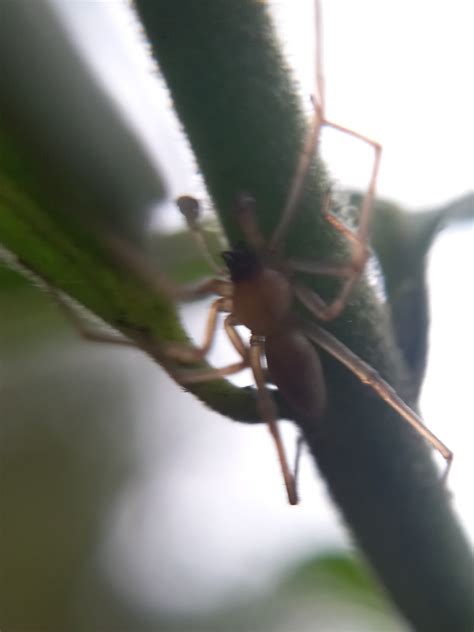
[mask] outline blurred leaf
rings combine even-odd
[[[371,609],[389,614],[390,608],[380,587],[363,563],[352,555],[345,554],[341,552],[327,552],[307,561],[286,580],[286,586],[296,594],[312,591],[316,593],[320,591],[333,594],[333,600],[343,602],[365,603]]]
[[[113,225],[114,231],[138,241],[143,239],[151,209],[165,196],[165,186],[146,151],[85,60],[81,57],[66,28],[61,22],[51,3],[44,0],[32,2],[0,2],[0,56],[3,61],[0,77],[0,128],[2,133],[11,132],[15,148],[19,146],[35,168],[26,172],[20,161],[12,160],[12,152],[1,153],[0,167],[15,179],[19,178],[30,189],[34,185],[38,191],[49,188],[48,196],[58,202],[54,211],[65,214],[66,222],[75,214],[82,218],[93,209],[95,219]],[[7,142],[4,136],[1,141],[4,148]]]
[[[429,300],[426,276],[427,256],[439,232],[451,224],[474,221],[474,193],[469,193],[454,201],[441,207],[421,212],[406,210],[389,201],[377,200],[374,210],[371,239],[372,244],[382,270],[384,287],[398,345],[403,354],[407,370],[417,395],[420,391],[427,361],[429,322]],[[357,206],[361,203],[362,195],[353,191],[350,196],[351,203]]]
[[[233,608],[223,608],[213,613],[204,614],[195,613],[191,620],[183,616],[158,622],[149,630],[173,632],[203,631],[230,632],[237,630],[244,632],[283,632],[296,631],[301,632],[349,630],[353,632],[404,632],[407,628],[390,607],[383,594],[365,568],[354,557],[342,552],[327,552],[302,564],[299,568],[289,572],[283,581],[251,599],[237,599]]]
[[[67,337],[68,328],[49,300],[29,288],[22,292],[2,293],[0,319],[0,343],[2,368],[0,386],[0,420],[1,504],[2,524],[0,538],[0,627],[6,632],[29,630],[50,632],[76,629],[77,609],[83,600],[85,587],[98,581],[95,554],[107,514],[131,465],[129,446],[131,423],[127,382],[99,350],[96,362],[84,361],[91,350],[73,336]]]
[[[182,341],[188,339],[180,324],[174,302],[165,291],[151,291],[150,286],[133,271],[124,269],[104,245],[121,233],[136,240],[143,235],[144,212],[163,193],[158,174],[151,168],[143,149],[77,55],[52,9],[45,1],[34,3],[4,3],[0,5],[0,48],[8,70],[0,79],[0,152],[0,242],[16,255],[17,262],[51,285],[65,292],[125,335],[135,340],[168,370],[172,368],[160,351],[159,343],[163,341]],[[216,383],[194,386],[193,392],[215,409],[249,422],[258,420],[253,394],[238,390],[223,379]],[[22,39],[17,33],[31,33],[25,50],[18,48]],[[50,90],[39,90],[37,83],[43,77]],[[92,160],[98,154],[98,163]]]

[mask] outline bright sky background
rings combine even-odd
[[[348,547],[349,542],[335,510],[325,496],[323,484],[312,479],[311,465],[306,463],[302,490],[303,504],[297,509],[286,506],[272,446],[264,430],[229,423],[204,410],[144,359],[130,353],[130,374],[137,378],[137,441],[143,462],[143,474],[126,493],[116,512],[118,520],[108,535],[109,555],[127,594],[133,584],[136,598],[151,605],[157,601],[156,586],[162,586],[159,605],[173,610],[176,591],[187,594],[186,608],[205,608],[231,595],[237,586],[252,590],[265,586],[273,570],[325,543]],[[384,148],[378,192],[416,209],[437,206],[474,188],[472,151],[474,146],[474,84],[472,80],[474,2],[430,0],[387,2],[372,0],[333,0],[323,3],[327,114],[331,119],[379,140]],[[449,231],[439,239],[430,262],[433,322],[431,332],[430,362],[422,403],[425,421],[456,454],[450,483],[458,509],[474,541],[474,507],[472,501],[474,426],[471,365],[474,355],[472,277],[474,266],[474,228]],[[94,50],[92,62],[167,176],[172,196],[190,192],[195,185],[191,160],[177,140],[179,133],[170,113],[157,115],[169,101],[157,78],[126,5],[118,1],[100,2],[54,0],[84,50]],[[278,22],[287,42],[288,53],[299,69],[303,95],[312,93],[312,0],[282,0],[274,3]],[[327,133],[322,147],[335,178],[343,185],[364,188],[369,174],[371,153],[359,143]],[[166,474],[153,468],[157,452],[169,441],[169,467]],[[168,436],[157,436],[154,410],[170,417]],[[188,315],[198,336],[202,326],[202,311],[196,306]],[[165,157],[155,142],[165,137],[171,141]],[[202,551],[202,561],[188,551],[198,541]],[[256,586],[247,586],[249,575],[255,578]],[[169,403],[163,403],[163,388]]]

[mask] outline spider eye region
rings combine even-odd
[[[234,282],[249,280],[255,278],[262,268],[262,264],[256,253],[243,243],[239,243],[233,250],[222,252],[222,257],[230,273],[231,279]]]

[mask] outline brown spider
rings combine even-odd
[[[320,361],[314,343],[339,360],[363,382],[369,385],[447,460],[446,476],[452,460],[452,452],[432,433],[377,372],[319,325],[299,322],[293,309],[294,300],[299,300],[319,322],[331,321],[342,313],[353,287],[363,272],[368,256],[368,234],[382,147],[377,142],[326,119],[324,105],[324,85],[321,60],[321,30],[320,3],[316,1],[316,97],[313,98],[314,115],[286,203],[277,226],[266,244],[256,222],[254,212],[255,201],[248,194],[239,194],[236,206],[237,217],[246,241],[223,254],[230,278],[212,279],[195,290],[196,296],[213,291],[219,296],[210,307],[203,344],[198,347],[173,343],[166,346],[166,354],[182,362],[196,362],[205,358],[211,346],[217,327],[217,314],[227,312],[224,327],[229,339],[241,358],[238,362],[219,368],[178,371],[175,376],[182,384],[207,381],[233,374],[247,367],[251,368],[257,390],[258,409],[263,420],[267,423],[275,442],[290,504],[298,503],[295,481],[288,465],[277,425],[278,413],[272,392],[268,387],[268,381],[276,385],[296,413],[315,420],[323,413],[325,405],[325,385]],[[324,216],[349,243],[351,251],[350,259],[344,266],[294,260],[283,260],[281,247],[292,219],[297,211],[303,187],[323,126],[330,126],[365,142],[374,148],[374,161],[369,185],[360,210],[357,231],[353,232],[330,213],[330,193],[326,197],[323,210]],[[293,272],[336,277],[342,282],[338,296],[328,304],[315,292],[289,278]],[[198,223],[199,203],[189,195],[176,200],[208,261],[210,257]],[[236,325],[245,325],[251,332],[249,347],[244,343],[236,329]],[[262,356],[266,357],[268,372],[264,368]]]
[[[301,322],[292,306],[298,299],[318,321],[327,322],[339,316],[345,307],[353,287],[363,272],[369,255],[368,236],[382,147],[376,141],[326,119],[324,104],[324,85],[321,60],[321,30],[320,3],[316,0],[316,95],[313,99],[314,115],[286,202],[278,224],[267,243],[259,231],[254,214],[255,201],[249,194],[239,194],[236,205],[236,214],[246,241],[223,254],[229,278],[216,278],[205,282],[193,290],[175,291],[163,281],[171,295],[193,297],[214,293],[219,296],[210,306],[203,343],[198,347],[187,344],[169,343],[161,349],[167,357],[183,363],[197,363],[205,358],[213,342],[219,313],[227,313],[223,327],[241,359],[225,367],[172,371],[173,377],[182,384],[208,381],[228,376],[250,367],[255,381],[258,408],[274,439],[290,504],[298,503],[295,479],[289,468],[277,424],[278,412],[269,382],[275,385],[297,414],[316,421],[325,409],[325,383],[319,357],[313,343],[337,359],[373,390],[440,453],[447,460],[446,477],[454,454],[423,424],[416,413],[404,403],[389,384],[371,367],[327,331],[314,323]],[[323,126],[329,126],[369,144],[374,150],[374,160],[368,188],[360,209],[357,231],[351,231],[330,212],[331,201],[329,192],[324,200],[323,215],[348,242],[351,252],[350,260],[344,265],[312,262],[283,258],[281,251],[291,221],[298,209],[303,187]],[[330,303],[326,303],[319,295],[290,277],[294,272],[333,277],[341,281],[340,291]],[[208,262],[221,274],[207,249],[204,236],[199,225],[199,204],[192,196],[181,196],[177,203]],[[112,335],[97,334],[88,330],[56,292],[51,292],[83,336],[89,339],[134,346],[135,342]],[[151,280],[150,272],[128,251],[114,245],[115,252],[147,280]],[[250,346],[245,344],[236,329],[236,325],[244,325],[251,331]],[[265,354],[268,369],[264,369],[263,358]]]

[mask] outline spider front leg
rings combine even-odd
[[[264,338],[260,336],[252,335],[250,342],[250,363],[257,389],[257,401],[259,413],[267,424],[275,444],[284,480],[289,502],[292,506],[298,504],[298,496],[294,477],[291,473],[288,465],[284,448],[277,422],[278,416],[278,411],[273,396],[266,383],[265,372],[262,366],[262,356],[264,352]]]
[[[185,195],[176,199],[176,204],[184,217],[194,239],[201,254],[212,270],[218,274],[223,272],[222,268],[215,261],[210,250],[203,230],[198,220],[201,213],[200,205],[197,199],[191,196]]]

